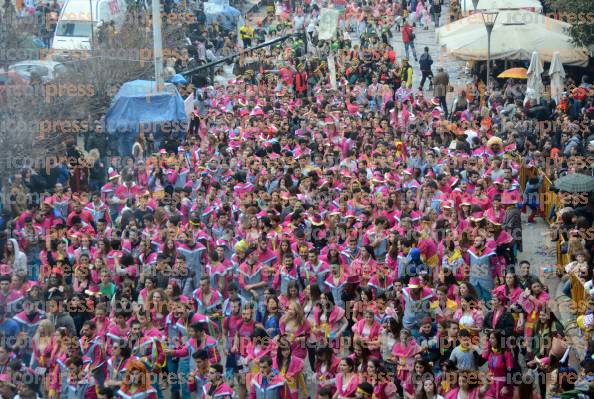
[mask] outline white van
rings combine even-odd
[[[107,23],[114,21],[117,28],[124,22],[127,6],[125,0],[67,0],[60,14],[51,48],[58,51],[79,50],[90,50],[90,43],[92,35],[92,29],[94,29],[93,34],[97,36],[97,27],[99,23]]]

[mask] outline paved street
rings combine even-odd
[[[568,308],[568,297],[558,296],[559,286],[559,280],[554,273],[545,273],[545,269],[556,269],[556,246],[550,239],[548,226],[541,218],[537,218],[535,223],[530,224],[526,223],[527,215],[522,214],[523,226],[524,251],[518,255],[519,261],[527,260],[531,264],[532,274],[539,277],[548,288],[552,300],[552,310],[566,327],[570,326],[568,332],[571,337],[576,337],[577,331],[571,326],[574,318]],[[449,75],[451,84],[457,89],[454,93],[448,93],[448,103],[450,107],[459,88],[463,87],[471,78],[466,72],[466,63],[449,57],[438,45],[435,38],[435,29],[432,22],[429,29],[425,30],[418,26],[415,29],[417,58],[421,55],[425,46],[429,47],[429,51],[434,61],[432,69],[435,74],[438,67],[442,66]],[[401,61],[405,55],[401,32],[394,30],[391,43],[397,54],[397,58]],[[415,90],[419,85],[421,78],[418,62],[415,62],[411,51],[409,55],[409,61],[414,68],[413,77],[413,86]],[[308,388],[315,392],[317,383],[306,360],[306,381]],[[220,82],[233,78],[232,67],[225,67],[225,74],[217,77]],[[443,26],[449,15],[449,7],[445,4],[439,25]],[[424,92],[428,98],[432,97],[432,92],[426,82]],[[360,44],[356,34],[351,34],[352,45]],[[264,17],[261,9],[252,20]]]

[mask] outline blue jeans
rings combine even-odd
[[[417,59],[416,49],[413,41],[409,42],[404,42],[405,50],[405,55],[408,60],[409,56],[409,48],[412,49],[412,52],[415,59]]]
[[[178,377],[176,383],[171,383],[170,388],[172,394],[181,392],[181,398],[183,399],[190,398],[189,385],[188,387],[190,368],[190,360],[188,357],[179,359],[178,361],[174,361],[173,362],[174,358],[168,356],[167,363],[167,370],[170,374],[174,374]]]
[[[33,259],[29,261],[29,263],[28,278],[33,281],[37,281],[38,279],[40,266],[40,262],[37,255],[37,259]]]
[[[440,14],[434,13],[432,13],[433,20],[435,25],[435,27],[439,27]]]
[[[152,384],[152,387],[155,389],[157,396],[158,399],[165,399],[160,385],[158,381],[157,383]]]
[[[570,279],[563,283],[562,293],[563,292],[566,296],[571,297],[571,281]]]
[[[481,282],[477,282],[477,284],[473,284],[473,285],[477,292],[478,298],[484,300],[486,304],[488,302],[492,299],[491,290],[489,289],[484,288],[480,283]]]

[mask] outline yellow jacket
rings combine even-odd
[[[254,28],[243,25],[240,29],[240,38],[243,39],[250,39],[254,37],[255,30],[254,29]]]

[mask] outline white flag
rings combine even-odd
[[[334,38],[337,31],[339,15],[339,11],[334,9],[326,8],[322,8],[318,25],[318,36],[319,40],[330,40]]]
[[[335,61],[333,55],[329,55],[327,59],[327,61],[329,72],[331,86],[333,90],[337,90],[336,72]]]

